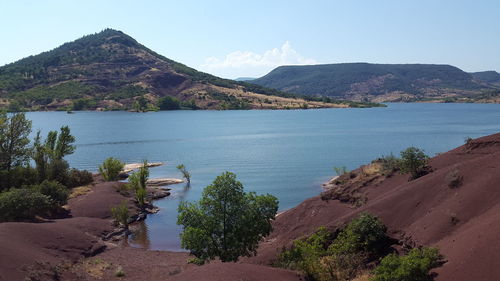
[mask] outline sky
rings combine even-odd
[[[0,66],[28,56],[52,49],[62,44],[107,28],[118,29],[133,37],[142,44],[167,57],[195,68],[224,78],[259,77],[281,65],[341,63],[346,62],[393,63],[423,63],[450,64],[469,72],[488,70],[500,71],[500,1],[496,0],[346,0],[340,1],[302,0],[269,0],[237,1],[145,0],[141,1],[115,0],[88,0],[84,1],[60,0],[31,1],[15,0],[0,0]]]

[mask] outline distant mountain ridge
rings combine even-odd
[[[491,81],[498,81],[494,73],[467,73],[454,66],[430,64],[381,64],[359,63],[342,63],[340,64],[308,65],[300,66],[282,66],[275,69],[266,75],[250,82],[263,86],[274,88],[285,92],[315,96],[326,96],[350,100],[383,102],[394,101],[418,101],[423,100],[464,101],[478,99],[483,95],[492,93],[497,96],[499,87]]]
[[[197,109],[303,108],[328,107],[347,107],[353,104],[347,102],[333,103],[303,99],[294,95],[252,84],[225,79],[201,72],[169,59],[145,47],[123,32],[111,29],[106,29],[101,32],[83,37],[46,52],[25,58],[13,63],[0,67],[0,106],[12,109],[43,110],[69,110],[74,109],[127,110],[135,108],[136,104],[145,109],[155,109],[161,99],[168,96],[179,102],[181,107]]]

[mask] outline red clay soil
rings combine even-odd
[[[114,183],[98,183],[93,187],[91,193],[69,200],[70,218],[58,219],[47,222],[39,223],[9,222],[0,224],[0,280],[10,281],[17,280],[23,280],[32,266],[36,263],[44,263],[49,262],[54,265],[63,262],[74,262],[83,257],[93,255],[102,250],[103,244],[99,239],[113,229],[110,218],[110,207],[128,199],[119,194],[113,187]]]
[[[332,231],[362,212],[368,212],[380,217],[388,227],[389,233],[393,238],[400,239],[414,246],[424,245],[438,247],[448,262],[436,270],[438,274],[436,280],[450,280],[459,281],[500,280],[500,243],[497,238],[500,231],[500,133],[474,140],[469,144],[439,155],[429,160],[434,172],[410,182],[407,175],[396,175],[376,185],[368,185],[365,189],[368,200],[362,207],[356,208],[336,200],[324,201],[319,196],[307,200],[296,207],[280,215],[274,223],[274,231],[260,247],[258,256],[246,260],[253,263],[270,264],[284,246],[289,246],[294,239],[310,234],[320,226],[327,226]],[[449,188],[449,174],[455,170],[464,178],[462,184],[456,188]]]

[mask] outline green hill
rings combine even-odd
[[[358,63],[345,63],[341,64],[310,65],[304,66],[283,66],[275,69],[265,76],[251,81],[253,83],[287,92],[315,96],[327,96],[352,100],[362,100],[382,102],[387,101],[409,101],[435,99],[471,98],[476,94],[481,94],[483,90],[492,89],[492,85],[487,85],[476,82],[472,75],[450,65],[418,64],[380,64]]]
[[[486,83],[490,83],[495,84],[500,86],[500,73],[499,73],[495,71],[485,71],[481,72],[478,72],[470,73],[474,78],[478,80]]]
[[[107,29],[99,33],[88,35],[47,52],[25,58],[13,63],[0,67],[0,107],[7,107],[13,110],[21,109],[36,110],[78,110],[82,109],[99,110],[127,110],[131,109],[146,110],[157,109],[160,104],[166,104],[173,108],[219,109],[277,108],[330,107],[352,105],[356,104],[346,102],[342,103],[330,100],[320,101],[305,100],[296,95],[252,84],[225,79],[201,72],[160,55],[140,44],[134,39],[120,31]],[[167,101],[162,103],[165,97],[170,97]]]

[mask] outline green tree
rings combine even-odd
[[[245,193],[242,184],[236,180],[236,174],[226,172],[216,178],[213,183],[204,189],[201,200],[196,203],[181,202],[179,206],[178,224],[184,226],[181,235],[181,243],[183,248],[190,250],[191,254],[203,261],[219,257],[222,262],[237,261],[240,256],[250,256],[255,253],[260,240],[271,232],[272,228],[271,222],[275,217],[278,207],[277,198],[271,195],[257,195],[253,192]]]
[[[183,175],[183,176],[185,179],[188,185],[190,185],[190,180],[191,176],[190,173],[189,173],[184,165],[185,164],[181,164],[176,167]]]
[[[161,98],[158,103],[158,106],[160,110],[176,110],[180,109],[180,102],[177,98],[169,96],[168,96]]]
[[[109,157],[104,161],[102,165],[99,166],[99,171],[100,173],[106,181],[115,181],[119,179],[119,176],[125,164],[118,159],[111,157]]]
[[[425,154],[423,150],[415,147],[410,147],[405,150],[401,152],[401,160],[399,161],[401,173],[410,173],[411,177],[410,179],[415,179],[423,175],[424,169],[426,167],[429,157]]]
[[[120,224],[127,230],[128,230],[128,226],[129,214],[128,204],[126,200],[123,200],[121,204],[111,208],[111,211],[113,219]]]
[[[4,112],[0,112],[0,171],[5,171],[5,178],[1,180],[3,183],[2,185],[6,187],[11,187],[11,172],[12,168],[22,166],[28,163],[31,148],[28,145],[30,141],[28,137],[31,131],[31,121],[27,120],[24,113],[15,113],[9,116]]]
[[[30,148],[28,145],[30,141],[28,137],[31,132],[31,121],[27,120],[24,113],[15,113],[9,117],[5,112],[0,114],[0,169],[10,171],[15,166],[20,166],[26,164],[29,159],[30,152]]]
[[[75,140],[74,136],[71,135],[70,130],[68,126],[64,126],[60,128],[60,132],[58,136],[54,151],[54,155],[55,159],[60,160],[67,155],[74,153],[76,147],[72,144],[76,141]]]
[[[134,109],[138,111],[139,112],[143,112],[147,111],[148,107],[148,103],[147,99],[143,96],[139,96],[135,101],[133,105]]]
[[[133,191],[134,189],[136,199],[138,204],[141,208],[145,206],[147,194],[146,186],[147,188],[147,182],[149,175],[149,171],[148,164],[147,160],[144,160],[143,165],[138,170],[138,171],[131,174],[128,179],[129,182],[128,185]]]

